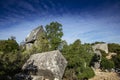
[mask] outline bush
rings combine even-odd
[[[0,55],[0,80],[2,76],[8,76],[8,75],[12,77],[21,70],[22,64],[23,66],[22,56],[19,52],[15,53],[12,52],[10,53]]]
[[[25,60],[25,58],[21,53],[19,49],[19,46],[17,42],[15,42],[17,41],[13,39],[9,39],[7,40],[0,40],[0,80],[8,80],[7,76],[10,76],[12,78],[16,73],[20,72],[23,64]]]
[[[108,54],[104,51],[100,49],[99,48],[100,53],[101,51],[102,57],[106,57]]]
[[[107,58],[102,57],[101,66],[101,67],[104,71],[105,69],[109,70],[115,67],[114,64],[115,63],[111,60],[105,59]]]
[[[90,78],[94,76],[94,71],[89,67],[91,60],[93,56],[92,49],[91,51],[91,46],[87,44],[82,45],[80,40],[77,40],[72,44],[64,46],[62,52],[66,59],[67,59],[68,63],[67,70],[66,69],[64,77],[67,77],[67,80],[69,79],[70,80],[76,80],[81,79],[85,77]]]
[[[17,42],[15,41],[17,40],[13,40],[7,39],[9,40],[0,40],[0,51],[4,53],[10,53],[8,52],[18,51],[19,50],[19,46]]]
[[[91,69],[93,68],[87,67],[83,70],[83,73],[78,74],[78,79],[82,79],[86,77],[87,78],[93,78],[91,77],[95,76],[95,74],[93,70]]]
[[[120,45],[119,44],[111,43],[113,44],[108,44],[108,48],[109,52],[114,52],[118,54],[120,54]]]
[[[112,59],[115,64],[116,69],[117,68],[120,68],[120,55],[116,55],[118,56],[113,56]]]

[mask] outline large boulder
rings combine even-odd
[[[63,55],[62,55],[60,51],[56,50],[54,51],[47,52],[41,53],[39,53],[31,55],[31,56],[23,66],[22,68],[24,71],[26,67],[31,65],[32,63],[32,65],[37,67],[38,70],[37,71],[36,75],[31,74],[31,75],[33,78],[33,80],[61,80],[63,76],[65,68],[66,68],[67,64],[67,62]]]
[[[105,51],[107,54],[108,52],[108,45],[105,43],[99,43],[101,44],[96,44],[92,46],[94,52],[97,50],[95,49],[99,49]]]
[[[30,34],[28,34],[25,40],[26,49],[28,50],[32,48],[33,45],[37,46],[38,44],[37,43],[39,39],[39,37],[44,38],[43,34],[44,36],[46,34],[42,26],[40,26],[36,28],[31,31]]]

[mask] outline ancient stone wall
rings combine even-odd
[[[96,44],[92,46],[94,52],[97,48],[98,49],[105,51],[107,54],[108,52],[108,45],[104,43],[100,43],[102,44]]]

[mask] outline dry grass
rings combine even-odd
[[[118,76],[118,74],[114,72],[102,72],[99,70],[94,70],[96,75],[96,76],[88,80],[120,80],[120,76]]]

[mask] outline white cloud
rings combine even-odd
[[[83,17],[76,15],[75,16],[69,15],[63,15],[62,17],[56,16],[42,17],[38,19],[37,17],[36,20],[30,21],[26,21],[18,25],[16,25],[6,30],[7,29],[3,30],[0,30],[0,39],[5,39],[11,36],[11,35],[16,36],[18,42],[20,42],[25,39],[25,38],[30,31],[36,27],[40,25],[46,26],[45,25],[50,23],[52,21],[56,21],[60,22],[63,26],[63,29],[64,35],[62,39],[66,40],[69,44],[73,42],[77,39],[80,39],[82,42],[83,43],[99,41],[112,42],[119,42],[120,44],[119,28],[118,26],[120,25],[119,23],[115,23],[115,22],[107,24],[109,23],[107,22],[112,22],[112,19],[106,18],[99,19],[95,19],[95,18],[90,16],[89,18],[89,16],[85,17],[83,15]]]

